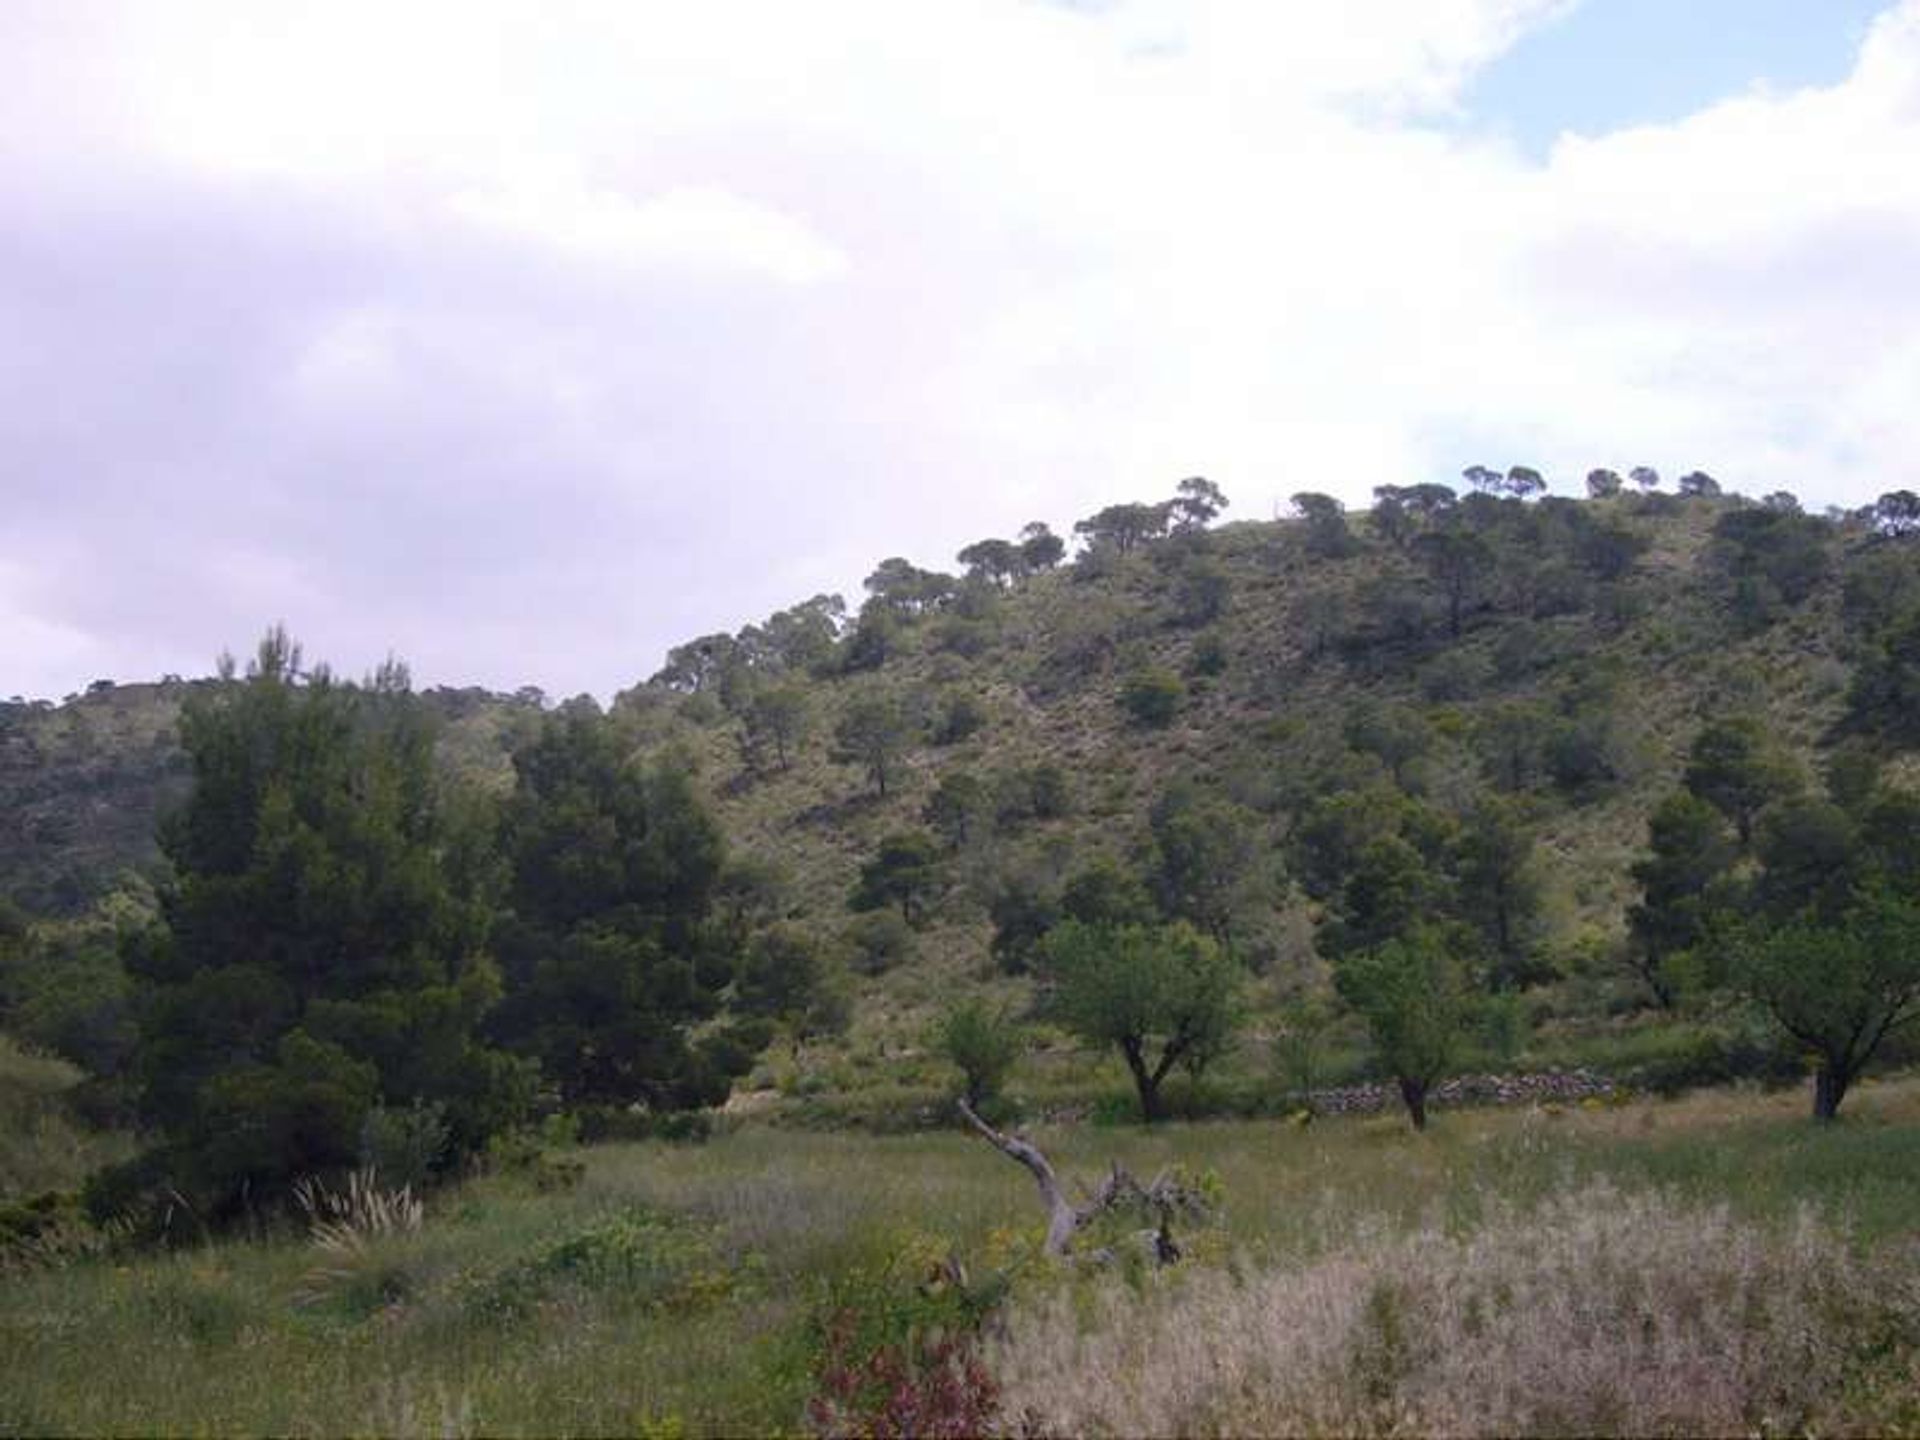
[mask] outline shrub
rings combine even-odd
[[[1136,724],[1151,728],[1164,727],[1172,721],[1186,697],[1186,686],[1176,674],[1156,667],[1148,667],[1136,671],[1123,683],[1119,698],[1121,707]]]
[[[369,1111],[362,1124],[360,1138],[360,1163],[389,1184],[416,1188],[431,1183],[450,1150],[451,1134],[444,1104],[418,1100],[404,1110],[378,1106]]]
[[[995,1011],[979,998],[969,999],[948,1010],[940,1023],[937,1038],[942,1053],[963,1073],[965,1099],[976,1108],[996,1097],[1007,1074],[1019,1057],[1022,1041],[1018,1030],[1005,1013]]]
[[[912,927],[894,910],[880,910],[858,915],[842,932],[850,950],[850,963],[855,970],[868,976],[878,976],[911,959],[916,947],[916,938]]]

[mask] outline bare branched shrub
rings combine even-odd
[[[1239,1280],[1218,1271],[1184,1276],[1144,1304],[1139,1291],[1107,1283],[1093,1298],[1061,1292],[1017,1312],[989,1358],[1003,1391],[1003,1413],[1022,1428],[1044,1434],[1401,1433],[1450,1434],[1725,1434],[1871,1426],[1862,1356],[1910,1375],[1920,1347],[1920,1267],[1912,1256],[1868,1265],[1837,1234],[1806,1216],[1780,1233],[1733,1220],[1725,1209],[1687,1208],[1663,1194],[1628,1195],[1603,1184],[1558,1195],[1533,1211],[1500,1210],[1471,1235],[1452,1236],[1433,1228],[1350,1246],[1297,1269],[1268,1269]]]

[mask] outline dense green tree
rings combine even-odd
[[[831,664],[835,645],[846,620],[846,607],[841,595],[819,594],[804,602],[773,614],[760,626],[743,629],[739,639],[757,667],[802,672],[820,672]]]
[[[1429,927],[1417,927],[1381,944],[1343,957],[1334,968],[1336,988],[1367,1026],[1384,1066],[1394,1076],[1414,1129],[1425,1130],[1430,1090],[1454,1064],[1471,1011],[1463,969],[1446,934]]]
[[[336,682],[322,666],[303,674],[299,648],[278,628],[264,639],[246,677],[191,696],[179,722],[194,789],[160,837],[172,870],[156,924],[128,941],[127,966],[145,987],[137,1060],[143,1117],[162,1141],[161,1169],[220,1213],[249,1200],[272,1200],[303,1174],[335,1172],[356,1162],[361,1124],[374,1105],[444,1104],[455,1158],[517,1116],[530,1091],[527,1068],[481,1042],[478,1026],[500,995],[499,973],[486,952],[492,900],[480,842],[463,832],[433,770],[431,727],[400,666],[387,664],[366,687]]]
[[[1861,892],[1844,914],[1826,920],[1810,913],[1784,926],[1768,919],[1730,925],[1717,937],[1733,984],[1763,1005],[1782,1029],[1816,1056],[1813,1114],[1818,1121],[1832,1120],[1849,1089],[1889,1035],[1920,1013],[1920,907],[1910,895],[1896,897],[1880,889]]]
[[[1769,808],[1759,824],[1755,850],[1761,867],[1754,898],[1765,912],[1783,918],[1807,912],[1828,919],[1846,906],[1860,877],[1858,867],[1864,859],[1857,824],[1846,810],[1823,796],[1806,795],[1789,798]]]
[[[1356,552],[1357,542],[1349,526],[1343,505],[1335,497],[1315,492],[1301,492],[1290,497],[1293,508],[1302,521],[1304,548],[1308,554],[1321,559],[1342,559]]]
[[[869,603],[882,609],[899,619],[910,620],[944,607],[952,600],[957,590],[954,577],[940,572],[924,570],[899,557],[889,557],[881,562],[863,583],[871,598]]]
[[[1718,498],[1722,493],[1722,488],[1716,480],[1705,472],[1696,470],[1681,477],[1677,484],[1678,493],[1683,497],[1694,498]]]
[[[736,638],[723,632],[700,637],[675,647],[668,652],[665,666],[651,678],[650,683],[685,693],[719,694],[739,682],[749,667],[748,652]]]
[[[1089,547],[1109,547],[1121,554],[1127,554],[1145,542],[1165,535],[1171,517],[1169,507],[1136,503],[1111,505],[1074,525],[1074,532],[1082,537]]]
[[[1803,787],[1802,773],[1760,720],[1750,716],[1738,716],[1712,721],[1699,732],[1690,750],[1683,781],[1689,792],[1715,806],[1734,823],[1742,848],[1751,844],[1756,818],[1768,804],[1797,794]]]
[[[1136,872],[1103,855],[1076,872],[1063,884],[1057,907],[1063,916],[1086,925],[1114,928],[1129,926],[1152,926],[1162,918],[1149,889]]]
[[[513,757],[517,785],[504,810],[502,835],[511,874],[509,916],[499,928],[499,952],[507,973],[508,995],[495,1022],[495,1033],[519,1052],[538,1058],[544,1075],[569,1105],[676,1109],[719,1103],[765,1035],[708,1026],[719,1014],[732,973],[732,956],[714,943],[713,907],[725,864],[724,840],[685,770],[671,763],[635,765],[610,725],[580,717],[555,717]]]
[[[789,770],[793,756],[807,735],[811,721],[811,706],[807,692],[801,685],[790,683],[754,685],[741,707],[742,743],[749,765],[756,769],[762,768],[769,747],[779,770]]]
[[[994,928],[989,949],[998,966],[1007,974],[1023,974],[1035,967],[1043,940],[1062,917],[1059,896],[1042,877],[1017,871],[1001,876],[988,901],[989,918]]]
[[[897,695],[870,692],[850,700],[835,727],[833,757],[838,762],[860,765],[878,796],[885,798],[890,783],[914,737],[915,727]]]
[[[1134,1081],[1144,1120],[1154,1122],[1165,1116],[1162,1086],[1176,1065],[1197,1074],[1224,1050],[1236,1024],[1242,972],[1215,941],[1182,922],[1168,927],[1093,926],[1069,920],[1052,930],[1043,947],[1044,967],[1053,984],[1052,1007],[1061,1024],[1090,1043],[1118,1048]]]
[[[1373,492],[1375,502],[1368,516],[1375,534],[1397,548],[1404,548],[1416,531],[1415,519],[1404,499],[1404,487],[1385,485],[1376,487]]]
[[[1218,940],[1225,941],[1233,917],[1236,896],[1261,851],[1257,817],[1234,803],[1204,796],[1184,787],[1174,787],[1154,806],[1150,821],[1152,852],[1150,884],[1163,913],[1172,918],[1187,920]]]
[[[794,908],[794,886],[789,868],[780,861],[758,855],[736,853],[728,857],[715,880],[712,892],[712,925],[719,943],[730,953],[741,952],[752,934],[788,917]]]
[[[1487,981],[1494,990],[1509,990],[1548,978],[1537,957],[1542,896],[1532,837],[1512,803],[1490,798],[1477,804],[1464,820],[1456,850],[1455,889],[1460,917],[1475,930],[1487,960]]]
[[[1059,564],[1065,554],[1065,543],[1043,522],[1035,521],[1028,524],[1021,531],[1020,550],[1023,564],[1029,572],[1048,570]]]
[[[1718,890],[1734,862],[1736,853],[1720,811],[1695,795],[1682,791],[1670,795],[1654,812],[1649,823],[1650,853],[1632,866],[1631,875],[1642,890],[1642,899],[1629,908],[1630,960],[1661,1006],[1671,1006],[1676,999],[1671,963],[1703,942]]]
[[[1461,634],[1465,616],[1476,604],[1493,570],[1495,559],[1494,551],[1481,536],[1465,530],[1434,530],[1420,534],[1411,547],[1445,600],[1449,634],[1457,638]]]
[[[901,652],[903,627],[895,612],[883,604],[871,601],[862,610],[844,638],[838,653],[840,666],[847,674],[858,674],[879,669]]]
[[[993,800],[986,783],[971,771],[954,769],[945,773],[923,808],[922,818],[950,849],[959,850],[982,838],[993,821]]]
[[[1362,845],[1345,877],[1336,914],[1321,929],[1321,948],[1333,957],[1380,946],[1432,917],[1446,903],[1445,880],[1426,855],[1399,834],[1383,834]]]
[[[1610,499],[1619,495],[1624,488],[1624,482],[1619,473],[1610,469],[1598,468],[1589,472],[1586,478],[1587,493],[1590,498],[1598,500]]]
[[[766,1021],[781,1030],[795,1047],[811,1039],[844,1030],[851,1014],[848,999],[837,981],[818,942],[802,927],[782,921],[753,936],[740,960],[736,985],[735,1007],[740,1013]]]
[[[995,1009],[977,997],[960,1001],[948,1008],[937,1025],[936,1040],[940,1053],[962,1073],[964,1098],[976,1111],[998,1097],[1007,1075],[1020,1056],[1022,1045],[1019,1029],[1004,1011]]]
[[[923,831],[894,832],[882,839],[874,857],[861,867],[859,879],[850,896],[849,906],[857,911],[896,907],[907,924],[918,926],[923,919],[926,907],[940,887],[939,848],[933,837]]]
[[[1008,584],[1022,577],[1028,568],[1021,547],[1003,539],[984,539],[961,549],[956,558],[971,577],[997,585]]]
[[[1884,628],[1868,642],[1848,690],[1846,725],[1855,732],[1903,748],[1920,748],[1920,604]]]
[[[1170,504],[1172,522],[1182,529],[1204,528],[1229,507],[1229,501],[1217,485],[1206,478],[1197,476],[1183,479],[1176,488],[1176,497]]]
[[[1702,562],[1740,626],[1751,631],[1762,628],[1810,598],[1832,570],[1831,527],[1825,520],[1758,507],[1729,509],[1717,520]]]
[[[1657,468],[1642,465],[1634,467],[1629,471],[1629,479],[1643,492],[1651,492],[1658,489],[1661,479]]]

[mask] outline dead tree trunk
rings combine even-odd
[[[1153,1255],[1161,1263],[1172,1263],[1182,1255],[1170,1232],[1174,1212],[1203,1213],[1207,1207],[1202,1193],[1164,1172],[1144,1187],[1116,1162],[1098,1187],[1078,1207],[1069,1200],[1055,1170],[1044,1154],[1028,1141],[995,1129],[981,1118],[967,1099],[961,1098],[957,1107],[972,1129],[1033,1175],[1049,1218],[1044,1251],[1049,1257],[1064,1258],[1070,1254],[1077,1233],[1101,1214],[1135,1203],[1157,1219],[1151,1242]]]
[[[1029,1170],[1035,1179],[1048,1215],[1048,1223],[1045,1253],[1054,1257],[1064,1256],[1070,1251],[1073,1236],[1085,1222],[1080,1213],[1068,1200],[1049,1161],[1037,1148],[1025,1141],[997,1130],[984,1121],[965,1098],[959,1100],[959,1109],[972,1128],[1002,1152]]]

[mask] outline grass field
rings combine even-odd
[[[1558,1428],[1705,1429],[1732,1413],[1745,1429],[1920,1429],[1901,1397],[1919,1392],[1920,1080],[1894,1079],[1863,1087],[1842,1124],[1817,1130],[1803,1118],[1804,1096],[1722,1092],[1557,1113],[1490,1111],[1443,1116],[1425,1137],[1392,1120],[1207,1123],[1141,1130],[1086,1126],[1035,1135],[1064,1172],[1094,1178],[1115,1158],[1143,1174],[1173,1162],[1219,1177],[1219,1233],[1192,1237],[1195,1261],[1161,1274],[1067,1276],[1027,1258],[988,1346],[1011,1417],[1056,1429],[1415,1429],[1538,1412],[1460,1409],[1488,1385],[1486,1367],[1442,1374],[1379,1351],[1378,1335],[1433,1351],[1540,1361],[1521,1333],[1424,1302],[1512,1254],[1554,1303],[1559,1347],[1577,1346],[1583,1295],[1606,1291],[1606,1325],[1670,1337],[1640,1359],[1686,1401],[1708,1394],[1720,1410],[1607,1409],[1631,1373],[1588,1367],[1595,1398],[1559,1417]],[[803,1429],[817,1318],[839,1301],[913,1288],[930,1259],[957,1253],[976,1277],[1030,1255],[1042,1219],[1026,1174],[960,1132],[886,1138],[745,1128],[700,1145],[612,1145],[579,1152],[585,1172],[569,1189],[542,1189],[530,1175],[488,1176],[432,1197],[419,1227],[319,1244],[296,1231],[14,1269],[0,1291],[0,1433],[762,1433]],[[1254,1340],[1210,1351],[1221,1378],[1199,1379],[1168,1336],[1207,1334],[1201,1320]],[[1807,1394],[1744,1393],[1784,1366]],[[1073,1366],[1084,1382],[1064,1393],[1034,1367]],[[1573,1259],[1557,1268],[1546,1240],[1564,1234]],[[1309,1340],[1351,1333],[1361,1350]],[[1273,1298],[1320,1296],[1306,1312]],[[1659,1279],[1699,1273],[1693,1288]]]

